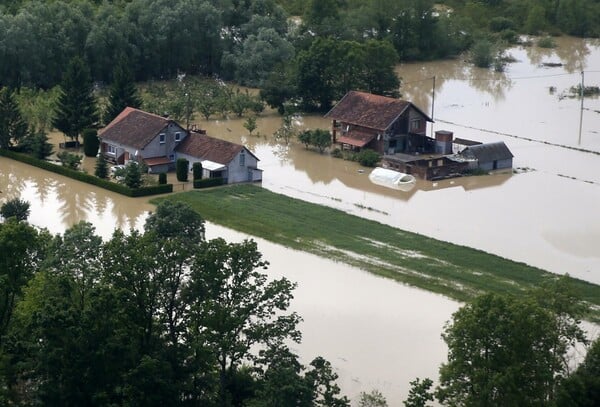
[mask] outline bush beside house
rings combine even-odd
[[[178,158],[176,164],[176,174],[177,180],[181,182],[185,182],[188,181],[188,176],[189,162],[188,160],[183,158]]]

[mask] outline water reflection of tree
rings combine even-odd
[[[587,57],[590,53],[590,49],[586,40],[574,38],[562,38],[557,41],[557,46],[555,49],[556,54],[560,59],[564,66],[564,69],[569,73],[578,72],[586,68],[585,62]]]
[[[331,157],[327,152],[322,154],[315,150],[315,151],[307,149],[299,144],[290,145],[289,152],[289,158],[295,169],[306,173],[310,180],[314,183],[320,183],[328,184],[337,178],[335,171],[335,166],[332,160],[341,160]]]
[[[498,72],[488,69],[484,69],[470,66],[469,81],[470,86],[478,90],[479,92],[486,93],[492,96],[495,102],[496,102],[506,99],[505,91],[510,89],[512,85],[510,78],[508,78],[504,72]]]
[[[531,65],[538,66],[545,62],[549,62],[552,56],[556,55],[555,49],[551,48],[543,48],[536,46],[525,47],[526,54],[528,58]]]
[[[130,230],[135,228],[137,219],[137,216],[133,216],[128,210],[129,205],[124,204],[120,205],[118,201],[113,201],[112,210],[112,216],[114,220],[114,229]],[[123,199],[130,199],[132,198],[127,198],[123,197]]]
[[[19,176],[22,171],[12,164],[14,161],[3,158],[0,158],[0,191],[2,191],[2,198],[7,199],[19,197],[21,196],[26,186],[27,178]]]
[[[36,189],[40,202],[43,203],[47,200],[49,193],[56,187],[57,183],[56,179],[51,176],[46,175],[46,171],[32,178],[33,185]]]
[[[91,200],[96,212],[96,213],[101,214],[105,212],[108,204],[109,200],[105,194],[103,193],[93,193]]]
[[[418,67],[418,77],[407,80],[403,80],[400,89],[402,99],[410,101],[421,109],[426,112],[430,112],[431,108],[433,84],[433,78],[435,75],[435,89],[436,93],[442,91],[447,80],[453,80],[463,77],[464,62],[457,60],[447,60],[445,61],[440,61],[424,63]],[[396,72],[401,78],[403,69],[410,70],[415,69],[415,66],[408,66],[399,65],[396,69]]]
[[[61,182],[57,181],[55,190],[57,195],[57,200],[62,203],[60,209],[60,214],[62,222],[67,225],[72,225],[86,218],[92,207],[89,190],[80,191],[80,185],[77,183],[68,181],[66,182]]]

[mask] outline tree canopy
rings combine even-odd
[[[334,383],[337,377],[328,361],[317,356],[309,366],[303,366],[287,344],[300,341],[299,316],[288,310],[295,284],[284,278],[270,280],[263,271],[268,266],[253,240],[230,244],[221,239],[206,241],[204,234],[204,220],[186,205],[167,201],[158,205],[155,212],[148,217],[143,231],[116,232],[104,243],[91,224],[82,222],[55,236],[37,231],[26,222],[10,218],[0,226],[0,404],[32,404],[74,406],[141,405],[147,406],[232,405],[271,406],[274,400],[301,406],[347,406],[348,402]]]
[[[579,324],[583,309],[581,304],[573,294],[565,280],[559,280],[556,284],[521,298],[495,294],[486,294],[466,305],[456,312],[442,335],[448,346],[448,361],[440,369],[440,385],[437,391],[437,397],[444,405],[478,405],[495,406],[518,405],[544,405],[555,398],[555,393],[563,378],[568,375],[567,350],[578,343],[586,343],[586,339]]]

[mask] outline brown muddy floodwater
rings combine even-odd
[[[585,71],[585,86],[600,86],[600,43],[559,37],[558,48],[516,47],[508,51],[516,60],[501,74],[468,66],[460,60],[401,65],[397,72],[403,78],[402,94],[427,112],[434,111],[434,130],[449,129],[457,137],[483,141],[504,141],[514,154],[514,166],[525,170],[508,173],[433,182],[418,181],[414,189],[404,192],[373,185],[367,178],[369,171],[357,164],[306,150],[297,141],[286,146],[271,137],[282,121],[276,114],[264,113],[258,119],[258,136],[249,136],[242,119],[196,121],[213,136],[246,144],[260,159],[259,167],[264,170],[262,187],[287,195],[333,207],[380,222],[458,244],[474,247],[561,274],[567,273],[600,285],[600,100],[586,97],[582,111],[580,99],[568,97],[569,88],[581,82],[581,69]],[[320,354],[331,360],[340,375],[341,390],[351,397],[374,388],[380,389],[392,405],[400,405],[408,391],[408,382],[416,377],[437,378],[437,368],[445,358],[446,347],[439,337],[444,323],[460,305],[446,298],[385,280],[353,268],[257,239],[265,258],[272,263],[269,272],[273,277],[283,275],[299,283],[292,307],[302,315],[303,344],[297,347],[305,362]],[[140,228],[152,207],[143,199],[130,199],[0,157],[0,202],[18,195],[32,203],[30,222],[57,233],[82,219],[92,222],[102,236],[109,236],[115,228]],[[329,122],[321,117],[310,116],[296,119],[299,128],[329,128]],[[228,240],[239,240],[245,236],[209,223],[207,230],[208,237],[222,236]],[[94,164],[86,159],[84,165],[91,172]],[[543,63],[563,64],[552,68],[544,67]],[[431,94],[435,75],[435,99]],[[598,328],[588,327],[595,335]]]
[[[384,393],[391,405],[399,405],[407,396],[409,382],[416,377],[437,377],[437,368],[445,360],[446,348],[439,335],[443,326],[460,304],[442,296],[398,284],[352,267],[255,238],[264,257],[271,264],[267,272],[271,278],[285,277],[298,283],[291,308],[304,318],[299,328],[303,334],[302,344],[293,346],[306,364],[319,354],[331,362],[340,377],[338,382],[344,394],[356,399],[360,392],[378,389]],[[129,229],[142,227],[147,215],[154,207],[141,198],[129,198],[100,189],[8,159],[0,157],[0,187],[2,198],[19,196],[32,204],[30,223],[60,234],[69,226],[83,219],[93,223],[98,233],[107,239],[116,228]],[[231,242],[252,237],[209,223],[207,227],[207,238],[222,237]]]

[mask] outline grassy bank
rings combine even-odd
[[[238,185],[217,189],[187,192],[156,199],[169,199],[187,202],[207,220],[237,230],[292,248],[306,251],[349,264],[371,272],[462,301],[466,301],[483,292],[510,293],[516,294],[538,286],[557,276],[546,271],[481,251],[437,240],[348,214],[341,211],[276,194],[260,187],[249,185]],[[600,322],[600,286],[572,278],[573,286],[593,308],[590,319]]]

